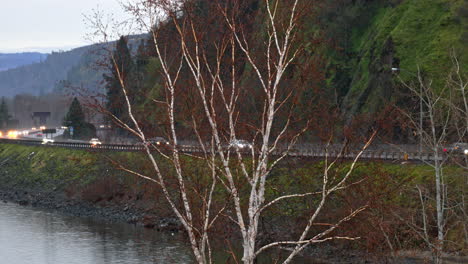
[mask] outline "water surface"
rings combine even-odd
[[[150,263],[193,263],[190,249],[183,240],[182,234],[173,234],[146,229],[126,224],[113,224],[87,219],[72,217],[28,207],[24,207],[11,203],[0,202],[0,262],[11,264],[60,264],[65,263],[70,264],[133,263],[143,264]]]

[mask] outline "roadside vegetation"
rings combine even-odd
[[[120,206],[142,211],[148,216],[144,219],[139,219],[138,223],[152,227],[157,219],[172,216],[169,205],[165,202],[158,187],[118,168],[114,162],[130,162],[132,169],[143,168],[143,172],[150,172],[151,168],[144,162],[143,153],[136,152],[126,153],[91,152],[50,147],[36,147],[2,144],[0,148],[0,180],[2,188],[14,188],[19,191],[59,192],[67,199],[87,202],[98,207]],[[343,215],[358,204],[368,204],[369,208],[336,230],[335,235],[360,236],[354,243],[332,242],[339,250],[363,250],[370,253],[376,258],[393,256],[398,257],[400,251],[426,251],[424,241],[412,225],[422,223],[419,195],[416,185],[428,192],[434,192],[432,168],[422,164],[395,164],[384,162],[367,162],[363,161],[358,163],[351,180],[360,183],[351,186],[339,195],[334,195],[326,205],[326,210],[318,222],[325,222]],[[272,178],[267,187],[266,194],[267,200],[282,193],[303,192],[320,189],[323,161],[294,159],[279,165],[272,173]],[[278,235],[286,239],[293,236],[300,230],[284,231],[293,223],[299,228],[311,207],[318,202],[318,195],[305,198],[297,198],[275,204],[262,218],[260,243],[265,244]],[[466,223],[462,211],[455,208],[448,213],[446,251],[458,255],[466,255]],[[451,190],[449,199],[454,200],[461,196],[467,195],[466,183],[467,171],[457,166],[450,165],[445,168],[444,173],[448,180],[447,187]],[[193,168],[187,173],[192,191],[190,197],[195,203],[198,199],[197,191],[209,181],[206,169],[202,163],[187,156],[183,162],[190,164],[185,168]],[[228,219],[223,218],[213,229],[219,240],[239,238],[234,229],[226,227],[231,225]],[[215,191],[214,202],[217,206],[224,206],[228,195],[222,187],[218,186]],[[427,213],[433,216],[435,212],[435,200],[427,200]],[[350,165],[350,161],[342,161],[334,173],[339,173]],[[171,177],[170,189],[177,188],[176,179]],[[162,163],[166,172],[171,172],[170,164]],[[430,225],[435,227],[435,218],[430,217]],[[436,229],[430,228],[431,235],[436,235]],[[240,193],[248,190],[240,187]],[[243,204],[248,202],[242,199]]]
[[[111,28],[98,13],[89,20],[99,36],[105,56],[94,76],[103,71],[103,93],[95,90],[80,95],[85,105],[104,117],[104,122],[113,124],[115,136],[135,137],[143,152],[86,152],[66,149],[0,145],[0,172],[5,184],[47,186],[60,189],[69,199],[81,199],[100,206],[121,203],[160,216],[174,216],[185,233],[197,263],[213,263],[212,246],[224,238],[242,251],[241,255],[232,254],[233,262],[254,263],[266,251],[286,252],[281,259],[285,263],[321,243],[330,243],[339,248],[365,250],[381,256],[397,257],[402,250],[429,250],[435,263],[442,263],[445,253],[466,255],[468,236],[468,212],[466,200],[467,160],[442,149],[454,142],[466,142],[468,134],[467,53],[468,1],[462,0],[337,0],[316,1],[292,0],[218,0],[162,1],[134,0],[122,5],[133,17],[132,25],[146,33],[134,48],[129,42],[129,36],[106,32]],[[365,162],[360,160],[361,154],[374,142],[416,144],[434,157],[434,162],[406,163]],[[307,143],[352,146],[352,151],[343,148],[338,157],[310,160],[287,156],[294,146]],[[63,124],[89,129],[76,98]],[[203,152],[186,154],[181,148],[183,140],[200,147]],[[156,137],[164,139],[164,148],[150,141]],[[248,151],[235,146],[234,142],[247,142]],[[83,68],[74,66],[75,78]]]
[[[413,182],[411,186],[417,189],[421,213],[411,216],[392,212],[383,219],[395,218],[403,223],[426,243],[436,263],[441,263],[442,253],[447,250],[445,233],[452,229],[448,207],[459,216],[457,221],[465,221],[464,194],[453,196],[446,180],[446,166],[439,165],[439,150],[456,130],[434,124],[430,103],[421,97],[419,129],[414,119],[404,119],[406,111],[415,110],[402,94],[401,86],[419,88],[415,82],[432,84],[430,91],[440,95],[435,102],[452,99],[441,92],[451,79],[454,66],[459,78],[454,85],[466,99],[464,27],[463,2],[438,0],[422,1],[313,1],[314,5],[299,0],[271,1],[195,1],[177,2],[133,1],[123,5],[132,16],[139,30],[148,32],[150,38],[140,43],[137,53],[131,54],[126,37],[121,36],[114,49],[110,50],[107,64],[109,75],[105,76],[107,102],[91,101],[92,105],[118,126],[141,141],[147,157],[149,172],[133,166],[129,159],[114,163],[120,168],[160,187],[163,197],[183,226],[195,257],[198,263],[211,263],[211,242],[221,218],[229,219],[241,241],[243,263],[253,263],[262,252],[268,249],[286,247],[290,251],[283,263],[288,263],[308,246],[336,240],[357,241],[365,231],[364,227],[356,233],[339,233],[342,227],[367,213],[371,209],[372,198],[351,200],[349,192],[366,181],[355,178],[359,157],[378,135],[380,141],[412,143],[426,131],[430,130],[435,143],[424,146],[435,153],[435,188],[437,239],[432,234],[433,214],[429,212],[432,205],[432,187]],[[350,143],[359,146],[351,155],[349,164],[327,157],[316,171],[307,171],[306,176],[316,184],[305,188],[283,188],[274,184],[277,168],[286,161],[291,147],[301,142]],[[283,234],[277,233],[259,241],[264,218],[274,209],[273,218],[299,217],[299,221]],[[192,179],[191,169],[199,166],[187,161],[178,143],[182,140],[190,140],[202,148],[202,153],[194,154],[207,178],[202,181]],[[157,149],[165,161],[157,158],[147,141],[156,134],[168,138],[168,150]],[[109,36],[105,22],[97,14],[92,22],[106,43]],[[389,235],[381,223],[378,228],[384,236],[386,244],[393,252],[402,242]],[[252,143],[247,155],[236,149],[224,148],[239,139]],[[465,123],[457,118],[453,123],[457,127],[462,124],[462,132],[449,140],[465,141]],[[224,187],[225,204],[217,204],[218,186]],[[348,206],[346,210],[328,210],[329,203]],[[461,119],[468,115],[465,100],[454,108],[462,108]],[[303,205],[290,209],[280,206],[292,201]]]

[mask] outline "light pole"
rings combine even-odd
[[[422,149],[423,127],[423,109],[422,90],[422,84],[420,84],[419,105],[419,153],[420,157],[422,153]],[[405,69],[392,67],[391,69],[393,72],[397,72],[402,70],[416,77],[418,77],[418,76],[411,72]]]

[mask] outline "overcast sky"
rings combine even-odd
[[[91,44],[86,38],[86,34],[92,31],[84,23],[83,14],[91,15],[94,9],[98,8],[107,13],[112,13],[116,20],[124,16],[119,3],[117,0],[0,0],[0,52],[15,52],[32,51],[49,52],[52,50],[66,50],[76,47]]]

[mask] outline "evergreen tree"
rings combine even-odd
[[[85,121],[85,116],[82,108],[80,103],[77,98],[74,98],[69,109],[69,110],[64,119],[63,125],[70,127],[73,127],[73,133],[72,138],[89,138],[95,136],[95,129],[93,125]],[[70,137],[70,128],[65,135]]]
[[[132,103],[135,105],[141,105],[145,101],[147,93],[144,86],[145,86],[146,69],[149,62],[150,58],[147,51],[147,46],[145,42],[145,39],[141,39],[135,57],[134,77],[135,79],[134,85],[132,93]]]
[[[108,65],[110,74],[104,74],[104,79],[107,92],[107,101],[106,108],[111,114],[125,122],[128,121],[128,114],[126,110],[126,104],[120,80],[121,77],[130,97],[132,97],[134,93],[133,89],[134,83],[134,64],[128,47],[127,40],[123,35],[116,44],[116,48],[113,53]]]
[[[144,75],[144,73],[146,65],[148,65],[149,61],[149,57],[148,50],[145,39],[141,39],[137,51],[135,61],[135,72],[136,72],[141,75]]]
[[[4,96],[0,105],[0,129],[8,127],[7,126],[8,122],[10,118],[9,111],[8,113],[8,108]]]

